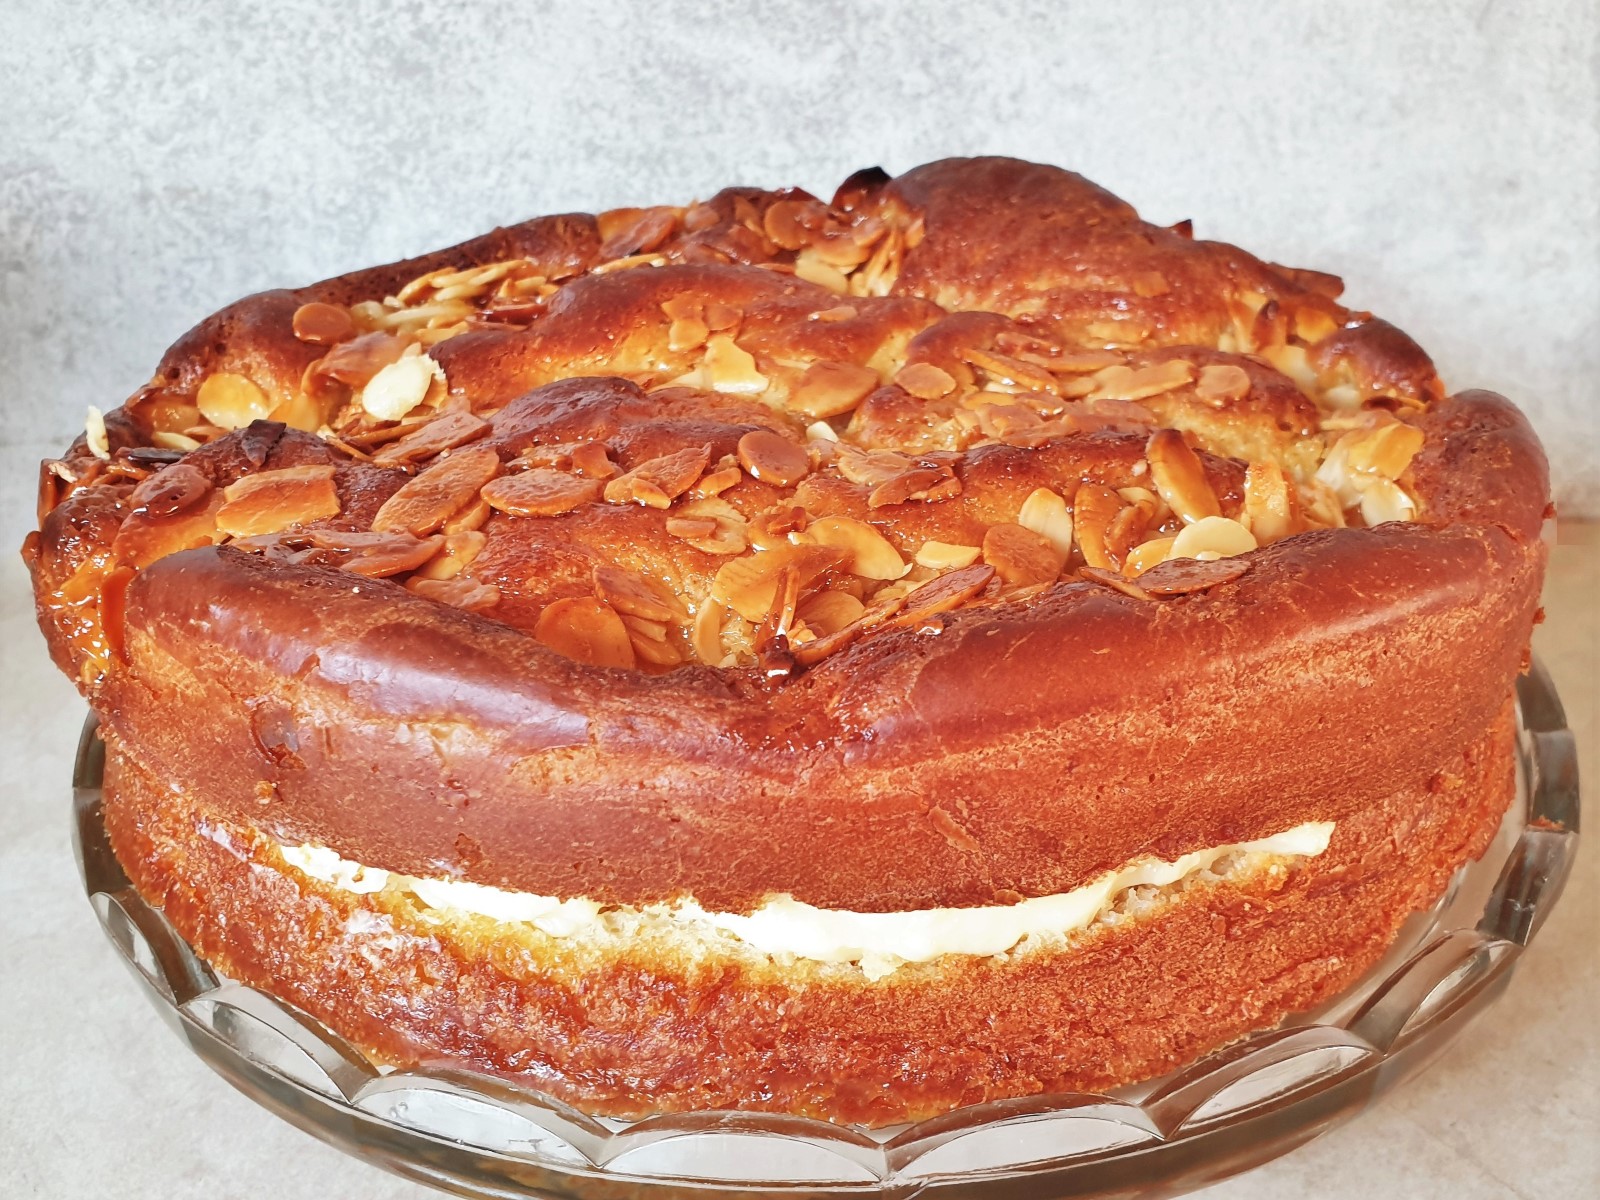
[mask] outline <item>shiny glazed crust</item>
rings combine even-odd
[[[1489,733],[1429,780],[1350,813],[1324,854],[1284,870],[1195,883],[1136,916],[1057,943],[990,958],[947,956],[870,983],[850,965],[775,963],[760,956],[646,939],[620,950],[463,917],[427,920],[401,899],[343,893],[286,868],[270,843],[246,829],[214,823],[209,804],[169,791],[113,749],[108,759],[106,818],[116,852],[143,894],[159,903],[186,939],[230,976],[288,998],[381,1061],[399,1065],[454,1064],[503,1075],[600,1114],[634,1117],[652,1112],[731,1107],[787,1111],[873,1125],[894,1124],[996,1097],[1105,1088],[1164,1072],[1250,1031],[1328,999],[1377,961],[1407,914],[1434,901],[1457,866],[1484,853],[1513,790],[1512,715],[1507,705]]]

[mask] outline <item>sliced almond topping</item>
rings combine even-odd
[[[1047,364],[1051,370],[1058,373],[1081,374],[1095,373],[1124,362],[1124,356],[1115,351],[1105,350],[1089,350],[1068,352],[1049,359]]]
[[[1167,555],[1168,560],[1183,558],[1221,558],[1246,553],[1257,548],[1257,541],[1246,527],[1237,521],[1221,516],[1203,517],[1187,526],[1177,534]]]
[[[1375,526],[1383,523],[1412,520],[1415,509],[1415,503],[1400,487],[1390,480],[1381,476],[1373,476],[1362,492],[1360,506],[1363,521],[1368,526]]]
[[[841,362],[819,361],[807,368],[788,398],[787,407],[817,420],[842,415],[855,409],[879,384],[879,374],[869,368]]]
[[[340,511],[340,501],[333,481],[335,469],[332,465],[319,464],[285,468],[246,475],[224,490],[224,503],[216,512],[215,523],[220,532],[236,538],[275,533],[293,526],[336,516]]]
[[[1053,393],[1058,390],[1059,385],[1050,371],[1016,358],[971,347],[961,353],[964,360],[988,373],[995,381],[1023,388]]]
[[[1236,364],[1210,364],[1202,368],[1195,390],[1196,396],[1203,401],[1217,407],[1222,407],[1247,395],[1251,387],[1251,381],[1248,372]]]
[[[726,502],[713,498],[686,501],[666,522],[666,531],[671,535],[682,539],[703,552],[720,555],[741,554],[748,546],[745,523],[739,512]]]
[[[949,466],[941,465],[936,467],[921,467],[903,472],[881,483],[870,492],[867,501],[868,507],[874,509],[909,502],[938,502],[960,494],[962,485]]]
[[[435,535],[421,539],[405,533],[362,532],[330,530],[312,530],[303,535],[311,547],[332,552],[336,557],[335,564],[348,571],[367,577],[382,578],[417,569],[433,558],[443,544],[443,537]]]
[[[913,623],[935,614],[952,610],[966,603],[979,594],[997,574],[995,568],[987,563],[976,563],[947,573],[916,588],[907,595],[899,624]]]
[[[1161,429],[1152,434],[1146,445],[1146,452],[1156,490],[1175,513],[1188,524],[1205,517],[1220,515],[1220,507],[1207,479],[1199,458],[1177,430]]]
[[[386,444],[374,454],[373,461],[380,465],[407,465],[419,462],[477,439],[490,430],[489,423],[471,412],[457,411],[442,414],[420,425],[397,440]]]
[[[242,375],[231,373],[219,373],[207,377],[201,384],[196,395],[196,403],[202,416],[210,423],[224,430],[242,429],[254,421],[267,419],[275,404],[254,381]]]
[[[621,470],[610,460],[606,444],[596,441],[587,441],[575,446],[571,454],[571,464],[574,471],[583,477],[598,480],[608,480],[619,474]]]
[[[417,570],[418,577],[435,580],[451,579],[459,575],[481,552],[487,540],[486,535],[475,531],[464,531],[446,535],[436,554]]]
[[[850,645],[866,632],[890,619],[904,607],[905,596],[896,596],[888,599],[877,600],[864,611],[861,617],[834,633],[821,636],[790,648],[795,662],[801,665],[812,665]]]
[[[1115,515],[1106,531],[1104,543],[1105,552],[1113,566],[1123,567],[1133,549],[1143,541],[1155,509],[1154,505],[1147,506],[1136,503],[1128,505]]]
[[[468,611],[479,612],[494,607],[501,600],[498,587],[465,577],[439,579],[416,575],[408,579],[405,584],[406,589],[422,597]]]
[[[865,606],[860,599],[846,591],[831,589],[815,593],[800,602],[796,614],[818,637],[835,633],[861,618],[865,610]]]
[[[1051,582],[1059,576],[1066,563],[1066,556],[1048,538],[1018,524],[1001,523],[991,527],[985,535],[982,550],[984,562],[993,568],[1004,582],[1013,586],[1024,586]]]
[[[310,302],[299,307],[292,316],[292,329],[296,338],[305,342],[332,345],[354,337],[358,331],[354,319],[346,307],[322,302]]]
[[[88,406],[85,421],[85,438],[86,446],[95,457],[103,461],[110,460],[109,437],[103,414],[100,409],[94,406]]]
[[[1017,524],[1042,536],[1061,554],[1064,563],[1071,552],[1073,541],[1073,515],[1068,509],[1064,498],[1049,488],[1036,488],[1026,499],[1019,513]]]
[[[957,381],[950,373],[930,363],[914,363],[903,368],[894,375],[894,383],[909,394],[923,400],[933,400],[941,398],[955,389]]]
[[[352,388],[362,387],[385,366],[397,361],[406,351],[408,344],[405,340],[383,331],[376,331],[339,344],[307,368],[302,384],[306,391],[315,391],[323,380],[330,379]]]
[[[1138,576],[1153,568],[1165,560],[1169,553],[1175,540],[1173,537],[1160,537],[1145,542],[1133,548],[1125,557],[1123,567],[1124,574],[1130,576]]]
[[[1086,564],[1097,569],[1107,569],[1115,565],[1107,548],[1108,536],[1111,526],[1124,508],[1122,499],[1115,491],[1102,485],[1087,482],[1080,485],[1074,496],[1072,513],[1077,539]]]
[[[863,578],[878,580],[892,580],[902,578],[910,568],[892,544],[870,525],[847,517],[824,517],[813,522],[805,529],[805,537],[817,544],[835,548],[843,552],[842,569]]]
[[[692,350],[704,344],[710,332],[704,320],[704,306],[690,297],[680,296],[664,302],[661,307],[671,321],[668,337],[669,349],[676,352]]]
[[[655,508],[664,509],[670,507],[672,501],[690,488],[703,473],[710,457],[710,445],[681,450],[649,460],[605,485],[604,497],[607,502],[617,504],[636,503]]]
[[[1382,476],[1390,480],[1396,480],[1403,474],[1425,441],[1422,430],[1396,420],[1352,437],[1348,446],[1346,462],[1350,469]]]
[[[585,664],[602,667],[632,668],[636,665],[635,651],[627,628],[615,610],[603,601],[590,597],[572,597],[554,601],[545,607],[535,624],[534,635],[537,640],[566,657]]]
[[[639,572],[601,564],[593,569],[593,582],[597,597],[611,605],[620,614],[650,621],[675,624],[687,620],[687,611],[677,597],[646,578]]]
[[[198,468],[189,463],[179,462],[166,467],[145,479],[132,492],[128,502],[132,512],[158,518],[172,515],[192,508],[208,497],[213,489],[210,481]]]
[[[821,226],[822,207],[812,202],[796,200],[781,200],[769,206],[763,216],[763,229],[767,237],[779,248],[794,251],[810,244],[813,238],[812,229]]]
[[[701,661],[711,665],[719,665],[726,655],[722,643],[722,627],[730,611],[727,606],[708,597],[697,609],[691,630],[691,646]]]
[[[403,356],[383,367],[368,381],[361,392],[360,403],[369,416],[382,421],[399,421],[422,403],[435,383],[443,385],[446,377],[436,361],[424,353]]]
[[[745,477],[734,456],[725,456],[719,462],[716,469],[708,472],[700,477],[687,493],[691,498],[698,499],[714,497],[736,485]]]
[[[916,553],[914,561],[920,566],[936,570],[945,571],[967,567],[976,561],[981,553],[981,547],[948,543],[929,539]]]
[[[815,247],[809,247],[799,252],[794,263],[794,272],[798,278],[840,294],[849,294],[849,279],[843,272],[823,260]]]
[[[486,522],[492,511],[491,506],[480,496],[448,518],[442,527],[442,532],[447,535],[477,530]]]
[[[715,577],[711,594],[714,599],[728,605],[747,620],[759,623],[766,618],[776,594],[780,575],[790,571],[801,589],[823,571],[840,564],[846,555],[845,551],[829,546],[814,544],[783,544],[771,550],[735,559],[723,565]]]
[[[1098,399],[1138,400],[1170,391],[1189,383],[1194,377],[1193,364],[1184,359],[1172,359],[1135,369],[1120,365],[1107,367],[1095,375],[1099,386],[1091,397]]]
[[[378,532],[405,532],[420,537],[438,530],[450,517],[476,500],[480,491],[500,472],[500,459],[493,447],[466,447],[439,458],[400,487],[379,509],[373,520],[372,529]]]
[[[1258,544],[1267,545],[1299,531],[1303,524],[1296,490],[1275,462],[1266,461],[1250,463],[1244,480],[1244,517]]]
[[[598,480],[583,479],[544,467],[496,478],[482,489],[482,499],[494,508],[514,516],[533,517],[554,516],[571,511],[598,498],[601,486]]]
[[[1114,571],[1087,565],[1079,569],[1080,576],[1090,581],[1099,583],[1136,599],[1148,601],[1154,598],[1135,581],[1125,577]]]
[[[770,430],[758,428],[743,435],[737,444],[737,456],[740,463],[754,478],[784,488],[793,487],[810,473],[811,464],[809,456],[803,447]]]
[[[769,550],[797,541],[807,540],[788,536],[805,529],[810,516],[803,507],[790,503],[782,503],[755,514],[747,523],[746,532],[751,544],[761,551]]]
[[[843,477],[853,483],[874,488],[912,469],[914,465],[910,458],[896,451],[888,450],[863,451],[859,447],[846,443],[840,443],[838,449],[837,467]]]
[[[816,312],[811,315],[811,319],[821,322],[830,323],[854,319],[859,315],[859,310],[853,305],[845,305],[833,306]]]
[[[1137,584],[1153,597],[1164,597],[1183,595],[1203,590],[1237,579],[1251,569],[1251,562],[1247,559],[1230,558],[1207,561],[1199,561],[1191,559],[1175,559],[1161,563],[1139,577]]]
[[[707,343],[705,358],[705,370],[711,389],[720,393],[742,395],[756,395],[766,390],[768,379],[758,370],[753,356],[738,345],[730,335],[718,334],[710,337]]]

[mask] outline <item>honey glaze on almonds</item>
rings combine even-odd
[[[71,641],[88,683],[115,658],[114,609],[133,572],[178,549],[225,542],[276,560],[342,569],[521,629],[561,654],[595,665],[656,673],[699,664],[788,676],[881,631],[911,627],[934,635],[955,610],[1029,603],[1051,587],[1107,587],[1147,604],[1206,591],[1244,575],[1257,548],[1312,530],[1415,519],[1408,469],[1425,440],[1413,420],[1443,395],[1430,363],[1399,331],[1338,305],[1332,277],[1271,266],[1152,224],[1075,175],[996,159],[934,164],[887,183],[863,175],[826,204],[799,191],[727,190],[706,203],[600,213],[566,254],[446,261],[365,295],[333,280],[272,311],[277,367],[226,352],[164,373],[41,473],[40,521],[68,502],[79,551],[45,593],[46,608],[70,614]],[[963,197],[964,182],[997,176],[1018,196],[1017,212],[980,212]],[[1031,253],[1027,269],[971,257],[986,244]]]

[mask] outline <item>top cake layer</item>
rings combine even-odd
[[[535,892],[640,902],[689,895],[733,912],[773,894],[863,911],[974,904],[1060,892],[1131,859],[1266,836],[1399,790],[1488,728],[1524,655],[1542,566],[1544,459],[1519,413],[1485,392],[1447,398],[1427,356],[1393,326],[1338,305],[1339,282],[1142,222],[1128,206],[1073,174],[1000,158],[854,175],[827,205],[800,192],[725,191],[706,204],[539,219],[425,258],[242,301],[205,322],[170,351],[152,383],[45,470],[34,574],[52,650],[145,766],[238,804],[287,840],[328,845],[359,861]]]

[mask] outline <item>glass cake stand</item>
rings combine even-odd
[[[252,989],[218,976],[132,888],[108,846],[100,807],[103,749],[91,719],[81,739],[74,775],[75,843],[86,890],[108,936],[161,1016],[198,1056],[240,1091],[301,1129],[391,1171],[463,1196],[654,1200],[834,1197],[1166,1197],[1204,1186],[1277,1157],[1356,1115],[1397,1082],[1417,1072],[1501,992],[1562,890],[1576,852],[1579,802],[1575,745],[1550,679],[1538,664],[1519,683],[1519,794],[1487,855],[1459,873],[1437,906],[1410,919],[1390,953],[1357,984],[1326,1007],[1234,1044],[1168,1076],[1106,1093],[1036,1096],[977,1105],[909,1126],[875,1131],[780,1115],[722,1111],[663,1116],[632,1123],[594,1118],[541,1094],[465,1071],[381,1069],[311,1017]]]

